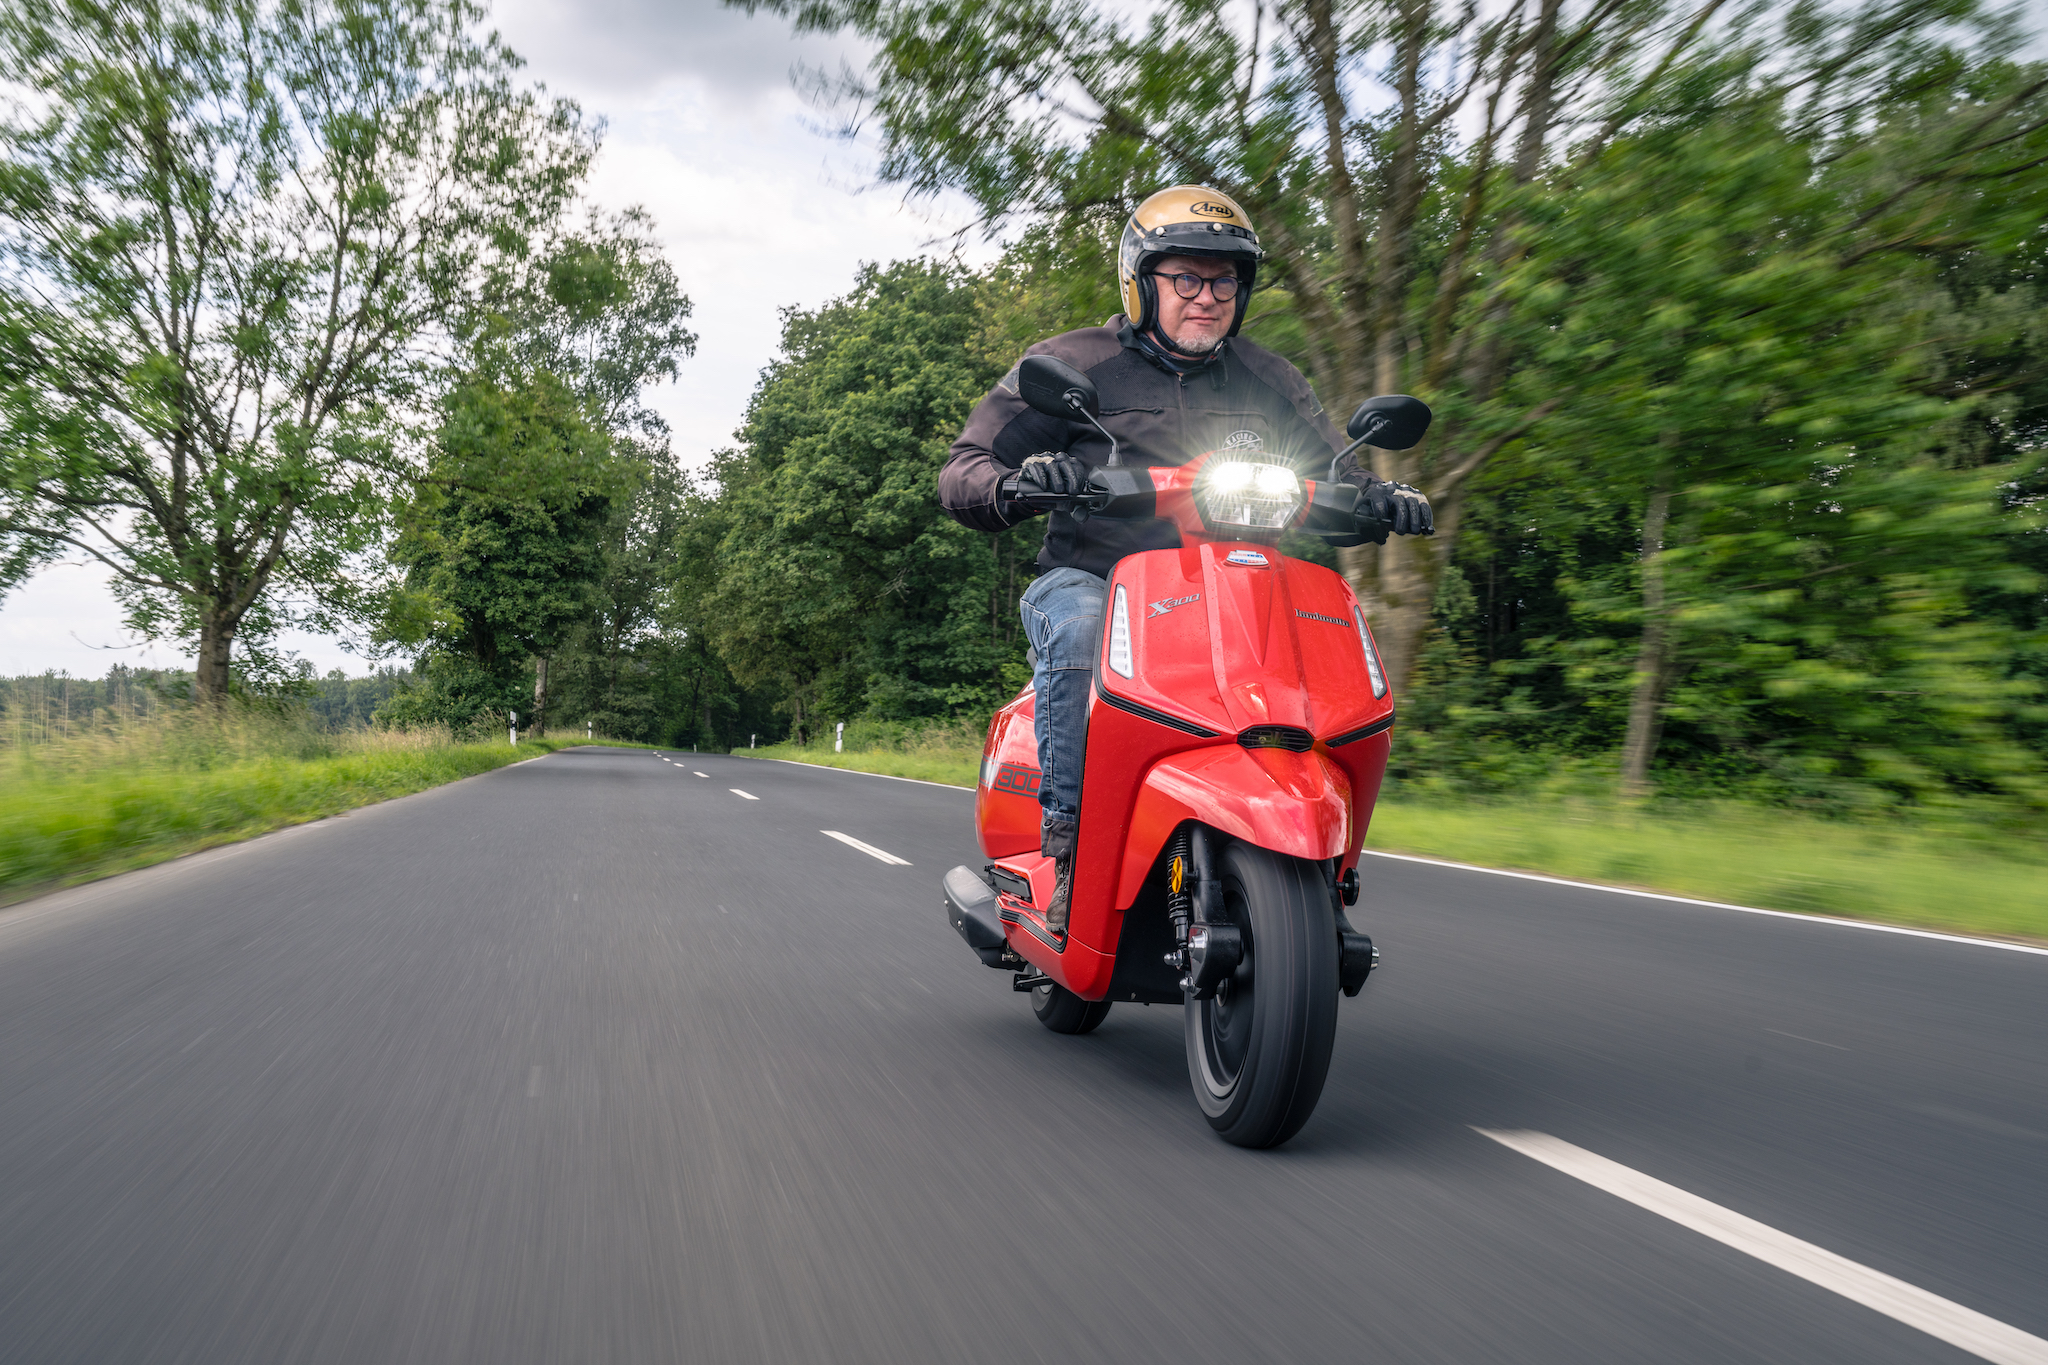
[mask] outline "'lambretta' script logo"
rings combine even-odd
[[[1348,628],[1352,625],[1351,621],[1302,609],[1297,609],[1295,615],[1300,618],[1311,619],[1337,625]]]
[[[1178,598],[1164,599],[1149,604],[1151,616],[1155,618],[1167,614],[1179,606],[1190,604],[1200,599],[1200,593]]]

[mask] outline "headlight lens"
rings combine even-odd
[[[1133,667],[1129,615],[1126,590],[1122,583],[1115,587],[1111,617],[1107,657],[1107,667],[1127,680],[1133,677]]]
[[[1376,700],[1387,696],[1388,687],[1380,660],[1361,608],[1354,607],[1354,614],[1358,629],[1372,693]]]
[[[1301,505],[1302,486],[1295,472],[1284,464],[1238,459],[1217,459],[1208,464],[1198,478],[1195,495],[1202,517],[1213,526],[1233,526],[1264,530],[1279,530],[1291,524]]]

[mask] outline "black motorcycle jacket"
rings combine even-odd
[[[1142,340],[1121,314],[1099,327],[1078,329],[1035,344],[1025,354],[1051,354],[1089,375],[1100,394],[1100,421],[1116,438],[1126,466],[1178,465],[1209,450],[1256,447],[1291,464],[1304,478],[1327,478],[1331,457],[1344,446],[1303,375],[1285,359],[1240,337],[1227,340],[1206,362],[1170,358]],[[1109,444],[1091,424],[1043,415],[1022,402],[1015,366],[976,406],[940,474],[939,491],[944,509],[968,527],[996,533],[1034,514],[1000,497],[999,485],[1034,453],[1067,451],[1098,467],[1107,463]],[[1063,511],[1051,514],[1038,567],[1072,567],[1104,577],[1124,555],[1180,545],[1179,530],[1169,521],[1078,520]],[[1339,466],[1340,477],[1362,472],[1350,455]]]

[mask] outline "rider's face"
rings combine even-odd
[[[1181,298],[1170,279],[1154,279],[1160,321],[1159,330],[1177,352],[1187,355],[1203,355],[1215,349],[1229,331],[1237,301],[1217,302],[1210,288],[1204,287],[1195,299]],[[1209,280],[1236,275],[1232,262],[1210,258],[1172,256],[1161,259],[1150,268],[1156,273],[1168,275],[1187,273]]]

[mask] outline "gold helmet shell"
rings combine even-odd
[[[1158,259],[1173,255],[1226,258],[1235,261],[1241,283],[1229,335],[1235,335],[1241,326],[1263,252],[1256,233],[1243,209],[1230,197],[1203,185],[1179,185],[1157,192],[1141,203],[1124,226],[1118,254],[1118,277],[1125,314],[1140,331],[1151,325],[1157,317],[1156,281],[1147,273]]]

